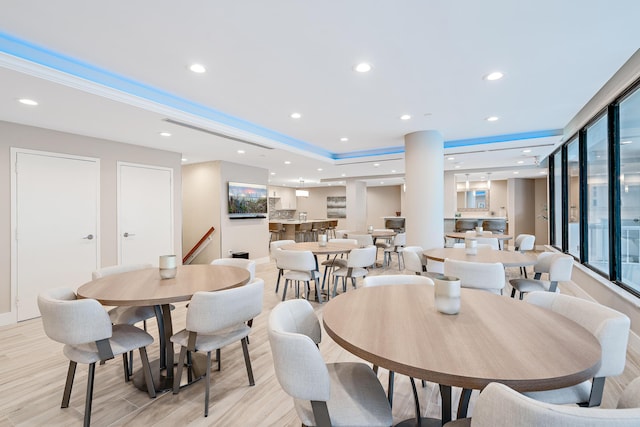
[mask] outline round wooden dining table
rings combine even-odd
[[[496,238],[499,242],[500,249],[504,249],[504,242],[513,239],[513,236],[508,235],[504,234],[483,234],[460,232],[449,232],[445,234],[445,237],[452,238],[458,240],[464,240],[468,238]]]
[[[436,248],[423,251],[423,255],[428,259],[435,261],[442,262],[447,258],[456,260],[472,262],[493,263],[500,262],[506,267],[524,267],[534,265],[537,259],[535,256],[514,251],[498,250],[487,248],[477,248],[477,254],[473,255],[468,254],[466,248]]]
[[[189,301],[195,292],[202,291],[212,292],[242,286],[250,280],[249,271],[237,267],[203,264],[178,266],[175,278],[169,279],[161,279],[158,268],[149,268],[111,275],[84,284],[78,288],[77,295],[81,298],[95,299],[104,305],[115,306],[154,306],[159,329],[160,347],[160,359],[151,363],[155,371],[173,366],[174,352],[170,339],[173,334],[170,303]],[[166,369],[166,377],[162,377],[154,372],[154,381],[157,389],[164,390],[173,387],[173,369]],[[144,382],[135,380],[136,385],[144,389]]]
[[[577,384],[593,377],[600,365],[601,347],[596,338],[580,325],[556,313],[524,302],[478,290],[462,289],[460,313],[455,315],[442,314],[435,309],[434,288],[429,285],[394,285],[362,288],[336,297],[326,305],[323,311],[323,324],[329,336],[338,344],[353,354],[376,365],[405,375],[439,384],[442,397],[442,420],[426,421],[423,425],[442,425],[451,419],[451,386],[460,387],[467,390],[482,389],[491,382],[499,382],[521,392],[556,389]]]

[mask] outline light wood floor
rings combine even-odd
[[[266,323],[270,311],[281,299],[282,291],[275,293],[276,270],[273,262],[257,266],[257,276],[265,279],[264,311],[254,321],[249,349],[257,385],[249,388],[240,343],[232,345],[222,350],[222,372],[212,371],[210,410],[208,419],[203,417],[204,389],[202,381],[184,389],[177,396],[169,392],[152,399],[129,383],[123,382],[121,358],[117,358],[96,368],[92,421],[93,426],[300,426],[291,398],[282,391],[274,375],[271,353],[266,332]],[[0,329],[0,426],[60,426],[81,425],[83,416],[87,370],[86,365],[78,365],[70,407],[62,410],[60,406],[68,362],[62,353],[62,346],[45,337],[40,319],[34,319]],[[621,376],[607,380],[603,407],[614,407],[621,390],[640,373],[640,349],[629,347],[626,370]],[[393,409],[394,423],[413,416],[413,402],[408,378],[397,374]],[[436,385],[428,383],[426,388],[418,387],[424,416],[439,417],[440,401]],[[358,360],[337,345],[325,334],[319,349],[327,362]],[[180,303],[173,314],[175,332],[184,327],[185,305]],[[397,263],[388,268],[373,270],[371,274],[398,274]],[[561,288],[563,293],[580,294],[579,290],[569,285]],[[387,371],[381,368],[379,377],[386,390]],[[151,359],[158,354],[157,342],[148,349]],[[158,335],[154,321],[147,326],[152,335]],[[318,316],[322,316],[322,306],[314,303]],[[508,269],[507,275],[518,275],[517,269]],[[459,390],[454,390],[454,403],[458,400]],[[136,354],[135,367],[141,366]],[[288,292],[288,298],[293,298],[293,292]]]

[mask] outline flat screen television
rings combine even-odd
[[[230,219],[249,218],[266,218],[268,211],[268,190],[266,185],[241,183],[235,182],[228,182],[228,211]]]

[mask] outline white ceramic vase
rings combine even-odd
[[[459,278],[455,277],[441,275],[434,278],[434,296],[436,309],[440,312],[446,314],[458,314],[460,310],[461,283]]]

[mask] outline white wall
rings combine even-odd
[[[367,187],[367,226],[371,225],[375,228],[384,228],[385,222],[383,217],[387,216],[391,217],[396,216],[396,212],[401,212],[401,200],[402,186],[380,186],[378,187]]]
[[[100,139],[0,121],[0,202],[0,231],[0,305],[0,314],[10,312],[11,291],[10,276],[11,200],[10,187],[10,148],[13,147],[100,158],[100,242],[101,266],[117,265],[117,162],[121,161],[174,168],[174,230],[175,254],[182,253],[181,240],[182,212],[181,195],[181,154],[126,144]]]
[[[229,181],[254,184],[267,184],[269,170],[221,161],[215,161],[183,166],[183,201],[184,211],[183,238],[184,256],[212,225],[215,229],[212,242],[194,259],[193,264],[210,263],[213,259],[230,257],[230,252],[248,252],[251,259],[259,260],[268,260],[268,246],[269,240],[268,219],[239,219],[231,220],[228,215],[228,191],[227,186]]]

